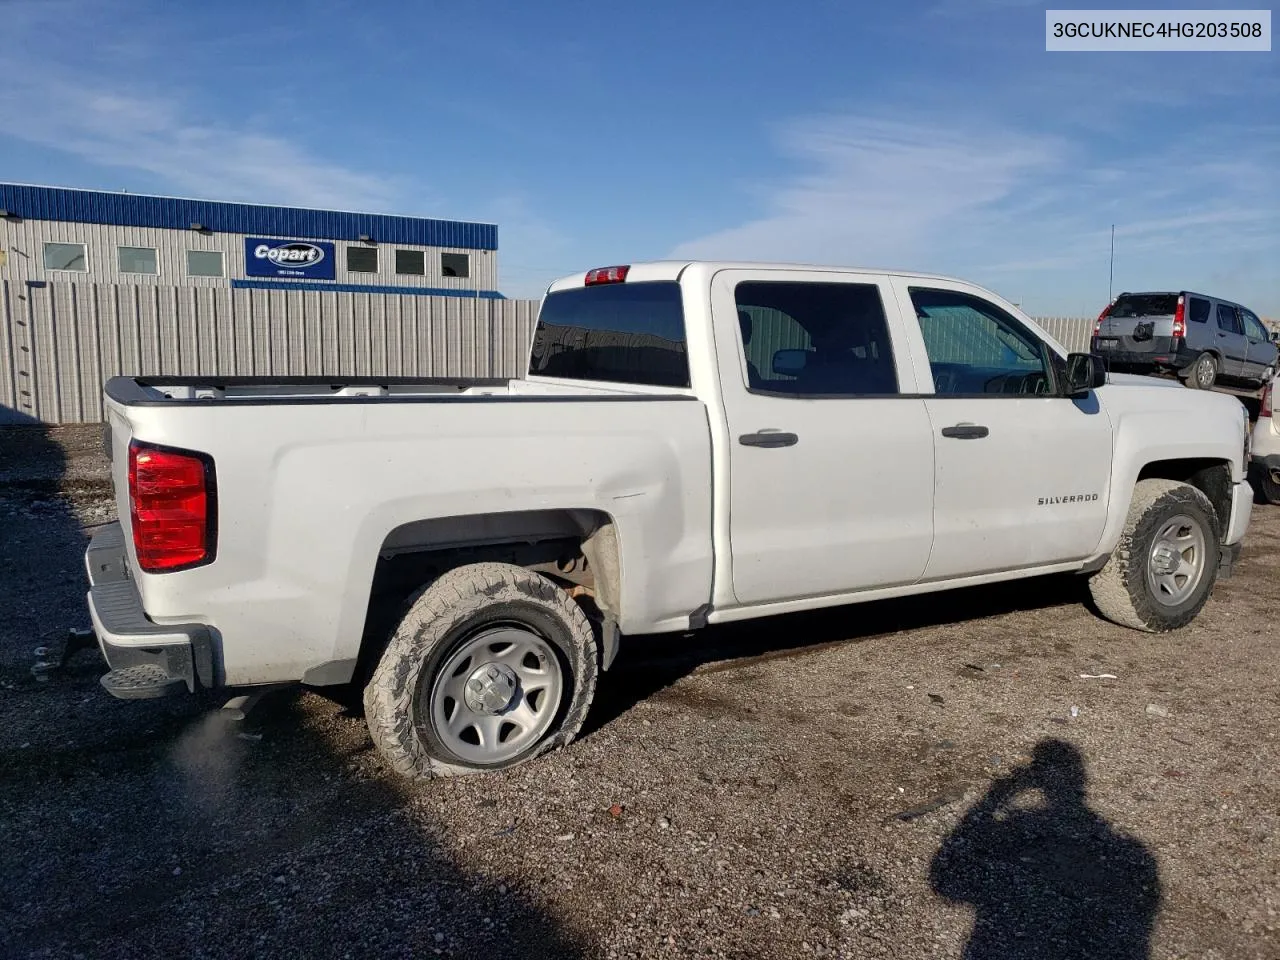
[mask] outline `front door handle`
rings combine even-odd
[[[985,426],[968,423],[963,423],[941,429],[941,435],[948,438],[965,439],[976,439],[988,437],[989,429]]]
[[[754,433],[739,435],[739,443],[743,445],[768,448],[782,447],[794,445],[798,442],[798,436],[794,433],[780,431],[772,429],[767,429]]]

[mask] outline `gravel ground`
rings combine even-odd
[[[1079,580],[1052,579],[711,630],[693,638],[635,639],[603,682],[585,736],[567,750],[507,774],[419,784],[398,782],[374,754],[361,718],[317,694],[279,692],[238,724],[190,699],[120,703],[99,690],[100,657],[85,651],[42,680],[31,672],[39,645],[58,650],[67,628],[87,625],[81,557],[86,527],[114,517],[96,428],[0,430],[0,955],[34,957],[454,956],[519,957],[1216,958],[1280,958],[1280,740],[1276,605],[1280,598],[1280,509],[1258,506],[1241,565],[1193,626],[1173,636],[1149,637],[1102,623],[1083,606]]]

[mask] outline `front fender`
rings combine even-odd
[[[1233,485],[1245,481],[1244,450],[1247,422],[1243,406],[1232,397],[1184,390],[1138,387],[1134,392],[1156,402],[1149,405],[1116,390],[1120,395],[1105,396],[1107,388],[1099,391],[1112,419],[1114,433],[1110,499],[1107,520],[1093,560],[1107,557],[1116,547],[1123,531],[1137,481],[1142,472],[1158,465],[1168,465],[1168,473],[1176,474],[1181,469],[1214,462],[1229,465]]]

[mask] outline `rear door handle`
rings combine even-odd
[[[798,442],[798,436],[794,433],[780,431],[772,429],[767,429],[754,433],[739,435],[739,443],[743,445],[768,448],[782,447],[794,445]]]
[[[941,429],[941,435],[948,438],[965,439],[976,439],[988,437],[989,429],[985,426],[975,424],[963,423]]]

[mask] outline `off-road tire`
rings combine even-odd
[[[1219,563],[1220,525],[1213,506],[1204,493],[1189,484],[1163,479],[1148,479],[1137,482],[1121,539],[1106,565],[1091,577],[1089,583],[1092,599],[1103,616],[1120,625],[1147,632],[1167,632],[1183,627],[1196,617],[1207,601],[1217,577]],[[1184,514],[1202,525],[1206,548],[1201,579],[1193,594],[1177,606],[1165,606],[1155,599],[1148,586],[1146,570],[1153,539],[1158,535],[1161,524],[1177,514]]]
[[[598,664],[597,641],[591,624],[578,604],[550,580],[523,568],[502,563],[487,562],[460,567],[440,577],[412,598],[407,612],[395,630],[363,694],[367,725],[376,748],[396,772],[412,779],[451,776],[512,767],[568,744],[581,728],[595,692]],[[484,766],[462,762],[430,734],[429,726],[418,714],[424,699],[419,693],[454,650],[486,622],[514,622],[532,627],[553,645],[563,671],[564,689],[555,721],[538,742],[519,755],[505,762]]]
[[[1215,354],[1205,352],[1200,354],[1187,370],[1185,378],[1185,386],[1194,389],[1210,390],[1215,385],[1220,374],[1220,364]],[[1202,365],[1210,365],[1211,371],[1205,379],[1201,374]]]

